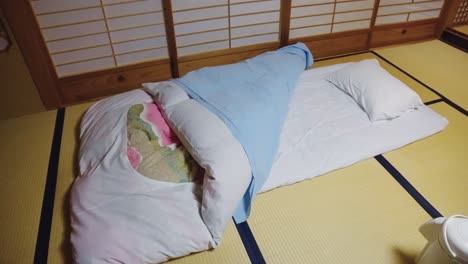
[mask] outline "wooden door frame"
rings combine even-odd
[[[28,0],[0,0],[0,8],[2,9],[8,24],[21,51],[32,78],[35,84],[44,106],[47,109],[54,109],[62,106],[60,92],[58,88],[58,78],[44,41],[38,24],[33,13],[33,11]]]

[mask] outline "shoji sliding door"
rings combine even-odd
[[[335,7],[335,11],[334,15],[332,32],[340,32],[361,29],[369,29],[371,26],[371,19],[373,11],[374,5],[375,0],[356,1],[338,0]]]
[[[168,58],[167,46],[161,0],[134,1],[120,0],[38,0],[31,3],[58,77],[62,77],[90,72],[157,59]]]
[[[290,31],[290,38],[296,38],[326,34],[361,29],[369,29],[374,6],[374,0],[355,1],[343,0],[292,0]]]
[[[379,7],[376,21],[376,25],[380,25],[387,24],[407,22],[421,20],[438,18],[442,8],[444,1],[442,0],[429,1],[425,0],[418,0],[414,1],[410,0],[381,0]]]
[[[264,1],[252,0],[202,0],[198,1],[186,0],[173,0],[172,4],[174,24],[178,55],[182,56],[217,50],[227,49],[251,45],[261,43],[278,42],[279,38],[279,24],[280,0],[268,0]]]
[[[18,27],[19,44],[26,43],[27,36],[32,35],[34,39],[27,47],[26,57],[32,57],[30,65],[41,90],[54,92],[54,105],[65,105],[136,88],[143,82],[166,80],[202,67],[233,63],[285,45],[300,41],[306,43],[316,58],[366,50],[370,47],[433,38],[437,27],[443,28],[440,17],[450,17],[452,23],[463,23],[466,19],[468,0],[248,0],[11,0],[2,5],[15,13],[9,17]],[[23,21],[17,18],[23,14],[27,14],[30,28],[25,28]],[[45,71],[35,71],[41,67]],[[37,46],[37,52],[31,50]],[[445,15],[452,12],[453,16]]]
[[[261,43],[276,42],[280,41],[279,40],[280,0],[258,1],[232,0],[230,2],[230,41],[231,47],[238,47]]]
[[[436,26],[444,4],[444,0],[380,0],[377,12],[375,24],[375,29],[372,35],[371,46],[378,46],[396,43],[430,38],[435,36]]]

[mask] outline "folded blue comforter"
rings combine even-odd
[[[252,179],[248,188],[234,214],[234,218],[237,223],[243,222],[247,219],[250,212],[251,201],[267,179],[278,148],[281,130],[288,111],[288,105],[298,79],[301,73],[312,65],[313,61],[312,54],[302,42],[294,45],[287,46],[273,52],[268,52],[253,58],[235,64],[213,67],[207,67],[189,73],[180,78],[173,81],[185,89],[190,96],[219,117],[226,125],[244,148],[252,169]]]

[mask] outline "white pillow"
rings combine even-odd
[[[171,81],[164,81],[163,82],[151,83],[144,83],[142,84],[145,89],[149,94],[153,95],[155,101],[159,104],[162,109],[164,109],[171,106],[186,100],[190,99],[189,97],[183,89],[179,87],[174,85]]]
[[[161,108],[169,124],[183,144],[194,158],[205,171],[203,186],[203,193],[201,209],[201,215],[214,240],[218,245],[221,240],[223,232],[227,224],[231,219],[234,211],[239,204],[251,180],[251,170],[249,161],[242,146],[221,119],[193,99],[190,99],[183,89],[171,81],[154,84],[147,83],[143,85],[146,91],[151,94],[156,102]]]
[[[347,65],[341,69],[334,72],[327,76],[326,80],[332,83],[340,89],[349,94],[367,113],[371,121],[391,119],[395,118],[412,109],[416,109],[423,104],[419,96],[411,89],[382,68],[376,59],[370,59]]]

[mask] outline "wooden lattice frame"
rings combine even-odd
[[[462,0],[459,5],[457,11],[453,20],[453,25],[467,24],[468,22],[468,0]]]

